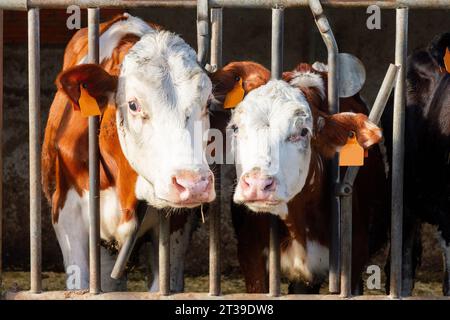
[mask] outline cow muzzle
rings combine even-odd
[[[242,175],[239,182],[239,186],[241,190],[242,200],[246,202],[267,202],[269,205],[271,202],[278,203],[275,198],[275,194],[277,187],[277,182],[274,176],[269,175],[265,174],[258,169],[254,169]]]
[[[214,182],[214,176],[210,170],[200,171],[200,172],[188,170],[181,170],[172,176],[171,186],[172,192],[171,192],[174,198],[174,202],[176,205],[189,207],[199,205],[203,203],[213,201],[215,197]]]

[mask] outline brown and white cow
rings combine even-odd
[[[50,109],[42,152],[42,179],[45,194],[52,207],[52,220],[63,255],[66,271],[70,266],[73,273],[78,268],[81,276],[79,288],[88,288],[88,198],[89,194],[88,173],[88,120],[79,113],[80,86],[95,98],[101,110],[101,120],[99,136],[100,158],[100,205],[101,239],[107,242],[117,241],[119,248],[124,240],[137,226],[137,206],[139,200],[147,202],[153,212],[146,221],[146,230],[151,230],[152,238],[157,239],[157,209],[169,208],[168,212],[175,212],[182,208],[194,208],[215,199],[214,179],[202,150],[206,142],[202,141],[202,132],[209,128],[207,101],[211,91],[211,81],[197,61],[195,51],[178,36],[147,23],[138,18],[124,14],[100,25],[100,65],[86,64],[87,48],[87,29],[81,29],[73,36],[65,51],[63,68],[56,81],[58,89]],[[185,215],[177,215],[172,219],[171,286],[174,291],[183,290],[183,259],[188,243],[192,218]],[[115,290],[120,286],[109,277],[115,258],[102,247],[102,286],[104,291]],[[155,268],[151,291],[158,291],[158,270]],[[157,266],[157,241],[154,241],[153,259],[152,264]]]
[[[328,274],[330,235],[330,192],[327,181],[328,161],[346,142],[350,134],[354,132],[360,145],[367,149],[381,140],[381,130],[367,119],[367,108],[358,96],[340,100],[342,113],[334,115],[327,114],[327,74],[316,69],[324,69],[324,65],[299,64],[294,71],[283,73],[283,80],[269,80],[271,74],[264,67],[253,62],[234,62],[213,74],[214,95],[218,103],[223,103],[225,96],[241,78],[246,95],[242,102],[234,109],[228,128],[234,131],[233,141],[237,175],[237,183],[233,198],[232,213],[238,241],[238,257],[246,282],[247,292],[268,292],[267,270],[269,238],[269,215],[255,213],[272,213],[280,218],[281,267],[283,273],[290,281],[290,292],[317,292]],[[388,210],[387,205],[387,183],[384,165],[378,148],[371,148],[355,184],[353,202],[353,292],[360,290],[359,283],[362,270],[370,255],[384,243]]]

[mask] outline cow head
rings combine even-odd
[[[152,205],[159,208],[170,207],[193,207],[215,199],[213,175],[209,168],[203,151],[206,143],[203,138],[203,134],[209,127],[207,104],[211,91],[211,82],[208,76],[196,61],[196,52],[178,36],[166,31],[153,31],[143,36],[125,55],[118,77],[110,75],[97,65],[80,65],[63,72],[57,82],[76,107],[80,96],[80,84],[92,95],[103,109],[110,101],[117,107],[117,130],[122,150],[130,165],[137,173],[136,194],[138,198],[146,200]]]
[[[303,189],[308,174],[312,153],[317,152],[326,157],[331,157],[339,147],[345,144],[350,133],[354,132],[360,144],[366,148],[380,140],[381,134],[380,129],[368,121],[364,114],[342,113],[331,116],[325,113],[326,93],[324,74],[311,68],[305,72],[298,70],[284,75],[285,80],[270,80],[265,84],[249,92],[233,112],[229,126],[234,132],[234,148],[238,181],[234,196],[234,202],[244,204],[254,212],[269,212],[284,217],[287,213],[287,203]]]

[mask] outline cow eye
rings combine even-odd
[[[301,133],[296,133],[290,136],[289,136],[288,140],[291,142],[297,142],[301,140],[306,138],[309,132],[310,131],[306,128],[304,128],[299,132]]]
[[[234,133],[237,133],[238,131],[238,126],[234,124],[230,127],[232,129]]]
[[[306,137],[308,133],[309,132],[307,128],[303,128],[300,134],[302,138],[303,137]]]
[[[128,106],[130,110],[133,113],[137,113],[141,111],[139,110],[141,110],[139,105],[137,101],[133,100],[132,100],[128,102]]]

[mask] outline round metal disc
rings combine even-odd
[[[359,92],[362,88],[365,82],[366,78],[366,74],[364,66],[362,62],[357,58],[351,54],[345,53],[339,53],[339,96],[343,98],[352,96]]]

